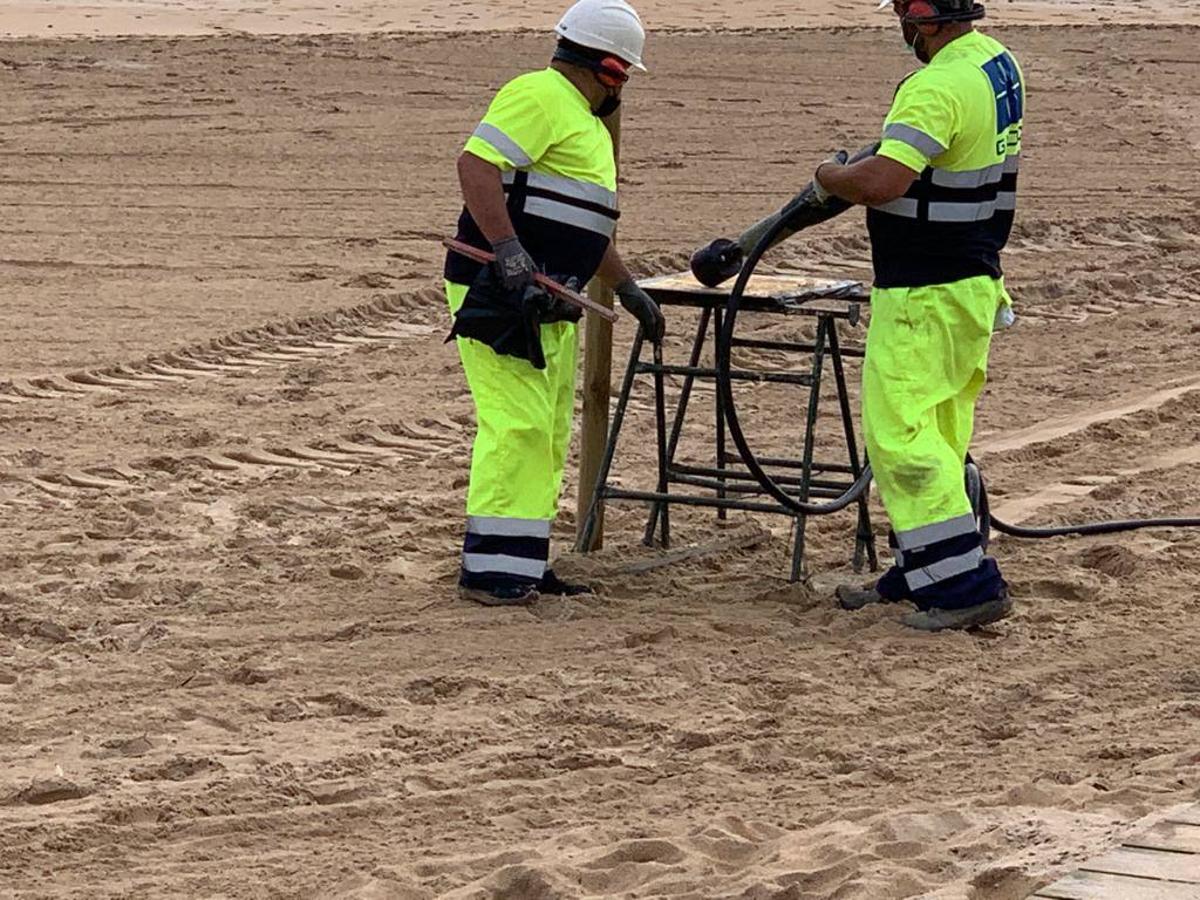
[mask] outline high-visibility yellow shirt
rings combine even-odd
[[[552,277],[576,277],[582,284],[592,277],[610,242],[618,216],[616,167],[611,136],[602,121],[593,113],[586,98],[562,72],[549,68],[516,77],[499,91],[463,149],[501,170],[509,212],[519,239],[536,262]],[[451,253],[447,259],[447,279],[460,283],[470,283],[479,267]],[[459,239],[485,249],[489,246],[466,208],[459,221]]]
[[[920,174],[904,197],[867,211],[876,272],[875,284],[880,287],[910,287],[947,283],[979,275],[1002,276],[999,255],[1008,240],[1014,217],[1025,99],[1024,79],[1017,61],[1002,44],[985,34],[973,30],[951,41],[923,68],[902,81],[885,122],[879,155],[895,160]]]

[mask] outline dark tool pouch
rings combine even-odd
[[[483,267],[469,289],[462,305],[456,314],[454,324],[446,342],[456,338],[469,338],[485,344],[498,354],[524,359],[540,370],[546,367],[540,336],[541,315],[550,299],[541,289],[533,286],[523,290],[507,290],[496,276],[491,264]]]

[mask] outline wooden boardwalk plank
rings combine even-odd
[[[1102,872],[1189,883],[1193,885],[1200,885],[1200,855],[1159,851],[1130,847],[1120,847],[1094,860],[1089,861],[1080,867],[1081,871]],[[1193,891],[1200,895],[1200,887]]]
[[[1172,813],[1167,817],[1168,821],[1195,825],[1200,826],[1200,806],[1196,806],[1182,811]]]
[[[1200,805],[1175,808],[1146,820],[1156,823],[1127,839],[1118,847],[1081,865],[1078,870],[1031,895],[1038,900],[1200,900]]]
[[[1171,851],[1181,853],[1200,854],[1200,824],[1190,824],[1166,821],[1145,832],[1138,834],[1124,842],[1123,846]],[[1195,863],[1200,869],[1200,858]]]
[[[1085,872],[1076,872],[1033,895],[1034,900],[1195,900],[1200,895],[1194,885],[1120,875]]]

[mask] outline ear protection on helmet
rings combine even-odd
[[[629,67],[625,62],[614,56],[606,56],[601,59],[593,70],[601,84],[610,88],[619,88],[629,80]]]
[[[977,2],[962,2],[958,4],[935,0],[894,0],[893,4],[897,13],[903,21],[917,25],[938,25],[947,23],[972,21],[985,18],[985,7]]]
[[[903,17],[907,19],[927,19],[936,18],[939,14],[936,8],[927,0],[911,0],[904,11]]]

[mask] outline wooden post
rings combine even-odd
[[[584,371],[582,384],[583,398],[577,516],[577,540],[584,526],[586,517],[590,509],[608,435],[612,361],[612,324],[595,315],[587,315],[584,327]],[[612,136],[615,158],[619,171],[621,113],[619,108],[603,121]],[[609,308],[613,308],[614,294],[594,278],[587,290],[592,299]],[[604,510],[602,504],[597,511],[597,521],[591,544],[586,550],[597,550],[603,545]]]

